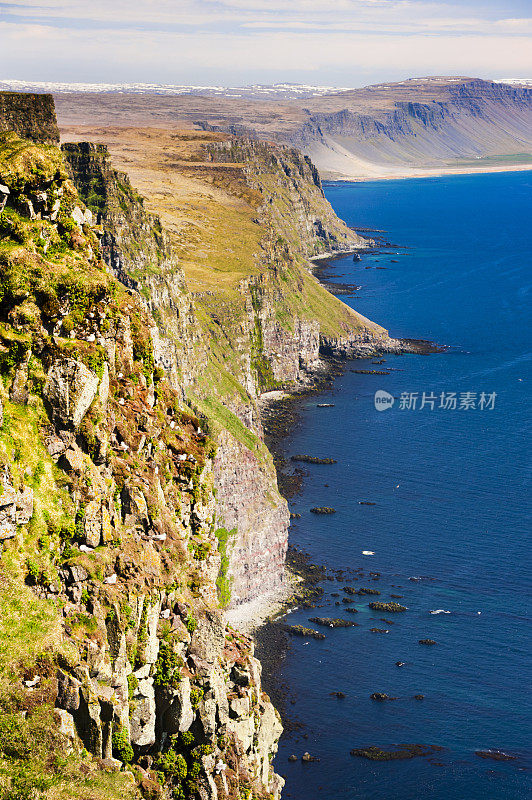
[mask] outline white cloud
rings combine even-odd
[[[0,15],[0,77],[53,80],[116,80],[212,83],[258,80],[302,80],[307,74],[310,81],[328,83],[333,75],[339,83],[352,82],[354,75],[401,77],[424,74],[464,74],[477,75],[529,73],[531,20],[519,18],[508,3],[507,10],[490,17],[471,1],[460,6],[419,0],[292,0],[289,6],[279,0],[115,0],[82,0],[22,0],[4,9],[4,22]]]

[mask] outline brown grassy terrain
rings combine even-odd
[[[147,210],[160,216],[163,225],[170,235],[191,292],[209,291],[214,281],[218,289],[231,289],[243,278],[258,271],[253,255],[259,248],[261,229],[252,219],[259,198],[245,183],[242,164],[214,163],[205,159],[204,143],[226,139],[226,135],[194,131],[83,126],[63,129],[63,141],[89,141],[107,144],[114,167],[127,173],[136,189],[145,197]]]

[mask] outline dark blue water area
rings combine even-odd
[[[336,465],[303,465],[308,473],[301,493],[290,501],[291,510],[302,515],[292,523],[291,541],[329,569],[364,570],[364,577],[325,584],[323,608],[291,612],[286,621],[314,627],[309,616],[340,616],[360,624],[350,629],[325,629],[326,641],[293,639],[279,679],[289,687],[290,713],[303,727],[282,737],[275,766],[288,779],[283,796],[300,800],[355,798],[366,800],[522,800],[531,789],[530,667],[530,447],[529,430],[532,171],[351,184],[329,182],[324,189],[337,214],[353,226],[382,229],[393,246],[387,254],[368,254],[355,264],[350,256],[332,262],[332,279],[362,287],[344,300],[362,314],[386,327],[394,336],[427,338],[452,348],[434,356],[386,356],[386,363],[375,367],[369,360],[351,362],[332,390],[305,400],[299,425],[283,445],[286,456],[299,453],[338,459]],[[350,755],[350,749],[373,745],[386,748],[407,742],[444,747],[433,757],[381,763]],[[378,587],[384,602],[399,594],[408,611],[394,614],[370,611],[367,597],[355,597],[359,614],[347,614],[342,585]],[[441,393],[475,393],[475,408],[439,409]],[[475,750],[501,750],[518,758],[507,763],[479,758]],[[378,412],[373,401],[376,389],[397,397],[392,408]],[[320,763],[288,763],[288,756],[309,751]],[[401,408],[402,393],[419,395],[416,409]],[[349,369],[393,369],[385,376],[356,374]],[[313,506],[333,506],[337,513],[322,517],[309,512]],[[495,394],[494,408],[478,408],[481,393]],[[434,407],[419,408],[423,392],[437,397]],[[369,699],[374,691],[398,698],[380,703]],[[419,645],[423,638],[434,638],[436,646]],[[382,573],[378,580],[369,579],[369,570]],[[345,700],[330,696],[334,691],[345,692]],[[317,408],[317,403],[335,403],[333,408]],[[431,616],[437,608],[452,612]],[[372,626],[390,633],[370,633]]]

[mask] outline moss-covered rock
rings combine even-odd
[[[369,603],[369,606],[372,610],[382,612],[388,613],[392,613],[405,612],[408,608],[395,602],[379,602],[375,601]]]
[[[54,144],[59,143],[59,133],[56,120],[54,103],[52,94],[40,94],[9,92],[0,92],[0,131],[13,131],[22,138],[41,143]]]

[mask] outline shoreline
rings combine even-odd
[[[288,612],[293,606],[289,603],[293,595],[293,590],[291,586],[292,577],[285,566],[285,578],[282,586],[252,600],[243,603],[225,612],[225,618],[228,625],[242,633],[253,636],[261,627]]]
[[[316,396],[333,387],[335,378],[342,376],[348,368],[347,364],[360,359],[374,358],[375,354],[344,355],[333,352],[320,354],[320,365],[309,373],[307,379],[292,387],[264,392],[259,398],[258,403],[261,420],[264,428],[264,440],[273,457],[280,494],[289,502],[291,496],[299,491],[299,486],[304,477],[298,470],[291,472],[286,471],[286,462],[280,450],[279,444],[288,437],[297,424],[299,413],[298,406],[310,396]],[[296,566],[290,564],[290,536],[282,585],[265,594],[226,610],[225,615],[227,624],[239,631],[254,638],[264,652],[266,646],[261,630],[272,629],[275,622],[296,608],[316,591],[315,576],[299,561]],[[415,339],[390,339],[390,343],[397,343],[397,349],[382,349],[381,355],[385,353],[426,355],[446,351],[446,347],[427,340]],[[369,247],[337,251],[312,257],[310,261],[321,284],[330,291],[329,286],[320,278],[319,271],[329,261],[356,253],[370,253],[377,247]],[[275,659],[270,650],[268,658],[268,672],[276,669]],[[284,657],[281,651],[279,661]]]
[[[338,174],[334,176],[323,169],[322,174],[322,183],[357,183],[392,180],[403,180],[425,178],[444,177],[456,175],[466,175],[489,174],[522,171],[532,171],[532,163],[524,165],[503,165],[481,168],[436,168],[429,169],[415,168],[401,170],[396,173],[387,173],[383,174],[350,176]]]
[[[308,383],[301,383],[291,389],[266,391],[259,398],[260,415],[265,431],[265,442],[273,457],[280,494],[289,502],[290,497],[298,491],[297,483],[299,476],[284,470],[285,462],[278,445],[289,436],[297,423],[299,404],[312,395],[318,395],[323,391],[331,388],[333,379],[344,374],[344,361],[321,358],[319,368],[310,375]],[[289,538],[282,585],[274,590],[224,611],[227,624],[239,631],[254,638],[258,644],[260,631],[270,626],[316,594],[316,574],[309,567],[315,569],[317,565],[310,565],[309,559],[292,551]],[[276,660],[268,647],[270,663]],[[264,649],[264,637],[261,637],[261,649]]]

